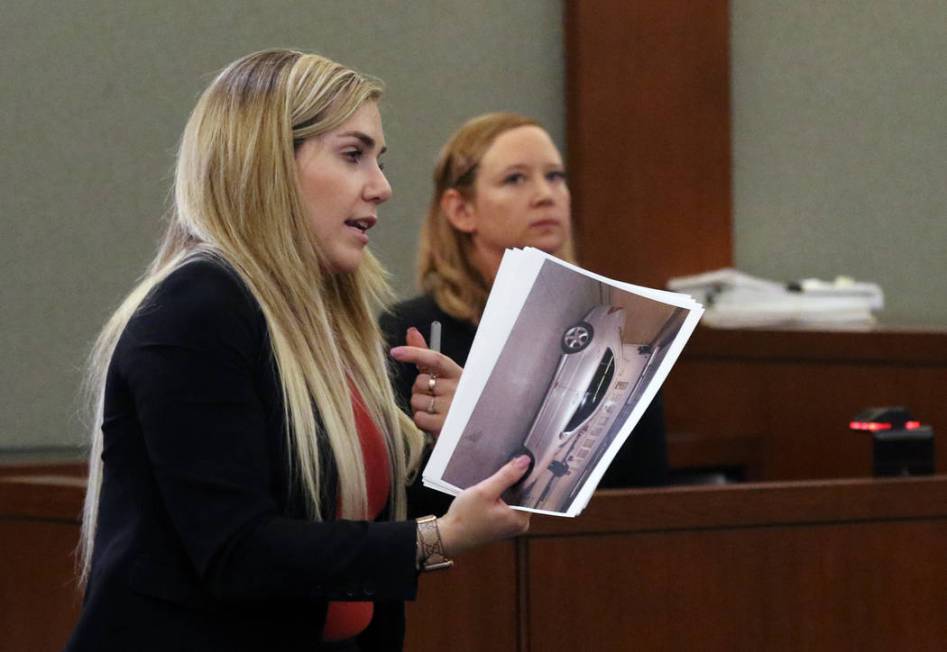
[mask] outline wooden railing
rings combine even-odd
[[[814,481],[598,492],[582,515],[574,520],[534,516],[529,535],[461,557],[450,571],[422,576],[418,602],[408,605],[408,650],[505,650],[527,652],[588,649],[603,650],[934,650],[947,641],[947,475],[921,478]],[[76,541],[83,486],[74,474],[29,473],[0,473],[0,535],[5,552],[0,559],[0,621],[4,650],[60,650],[78,613],[79,597],[72,580],[72,551]]]

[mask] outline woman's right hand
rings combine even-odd
[[[530,514],[512,509],[500,498],[504,492],[522,478],[529,466],[529,457],[524,455],[507,463],[492,476],[463,491],[453,500],[447,514],[437,520],[438,527],[445,553],[449,558],[477,546],[523,534],[528,530]]]
[[[390,351],[390,356],[399,362],[416,365],[419,373],[412,387],[410,405],[413,411],[413,420],[419,428],[437,437],[443,427],[463,369],[447,356],[429,349],[423,336],[414,326],[407,330],[405,346],[393,347]]]

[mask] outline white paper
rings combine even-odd
[[[422,478],[424,485],[453,495],[489,476],[519,452],[527,451],[535,462],[524,481],[504,496],[512,506],[535,513],[575,516],[585,507],[606,469],[651,402],[700,319],[703,308],[687,295],[622,283],[594,274],[534,249],[508,250],[502,261],[454,399]]]

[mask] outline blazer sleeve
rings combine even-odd
[[[221,599],[281,598],[362,599],[412,599],[416,592],[415,548],[416,538],[414,522],[310,521],[283,516],[276,497],[289,490],[272,477],[273,456],[278,454],[278,442],[268,441],[265,411],[256,374],[262,358],[268,360],[264,321],[258,308],[240,282],[218,264],[202,261],[184,266],[187,272],[170,276],[126,330],[121,353],[121,370],[133,397],[151,467],[167,516],[186,554],[206,589]]]

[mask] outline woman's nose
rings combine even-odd
[[[366,199],[375,203],[379,204],[389,200],[392,194],[392,188],[381,168],[377,168],[371,180],[366,186]]]
[[[541,176],[537,183],[536,190],[534,196],[534,201],[536,204],[551,203],[555,202],[555,194],[553,185],[549,180]]]

